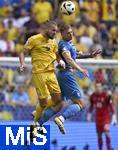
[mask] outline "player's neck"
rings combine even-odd
[[[63,41],[68,42],[72,40],[65,39],[67,38],[62,38]]]
[[[63,38],[63,41],[68,42],[72,40],[68,40]]]
[[[45,34],[47,33],[42,33],[43,37],[47,40],[50,38]]]

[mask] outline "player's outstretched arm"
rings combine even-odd
[[[29,50],[24,48],[23,51],[20,52],[19,55],[20,66],[18,67],[18,71],[21,72],[23,72],[26,68],[25,59],[25,55],[28,54]]]
[[[100,49],[93,51],[89,53],[85,53],[77,52],[77,59],[82,59],[89,58],[93,58],[100,54],[101,54],[102,50]]]
[[[80,71],[81,72],[86,76],[88,77],[89,75],[87,70],[79,66],[72,58],[69,52],[68,51],[64,51],[62,54],[68,64],[70,64],[71,67],[75,69]]]

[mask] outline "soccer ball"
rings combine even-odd
[[[62,3],[61,6],[61,11],[63,14],[70,15],[75,12],[75,4],[73,2],[69,1],[66,1]]]

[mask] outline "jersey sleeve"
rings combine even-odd
[[[55,39],[55,44],[54,42],[55,46],[54,51],[55,53],[58,52],[58,44],[56,40]]]
[[[107,102],[110,107],[110,109],[113,114],[116,113],[115,107],[113,101],[112,96],[111,95],[107,95]]]
[[[108,104],[109,104],[113,103],[112,98],[112,96],[110,95],[106,95],[106,97]]]
[[[30,38],[26,41],[26,42],[24,46],[25,49],[27,49],[31,50],[33,47],[33,42],[34,44],[33,39],[32,37]]]
[[[59,52],[62,54],[67,51],[70,52],[67,44],[63,42],[60,42],[59,45]]]

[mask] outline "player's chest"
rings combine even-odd
[[[101,108],[105,107],[106,103],[106,101],[104,97],[98,97],[100,96],[93,98],[94,106],[97,108]]]
[[[55,45],[53,40],[50,40],[46,42],[42,41],[40,42],[36,41],[34,45],[34,49],[38,51],[36,52],[53,52],[55,48]]]
[[[75,59],[76,59],[76,48],[73,43],[69,43],[68,47],[72,58]]]

